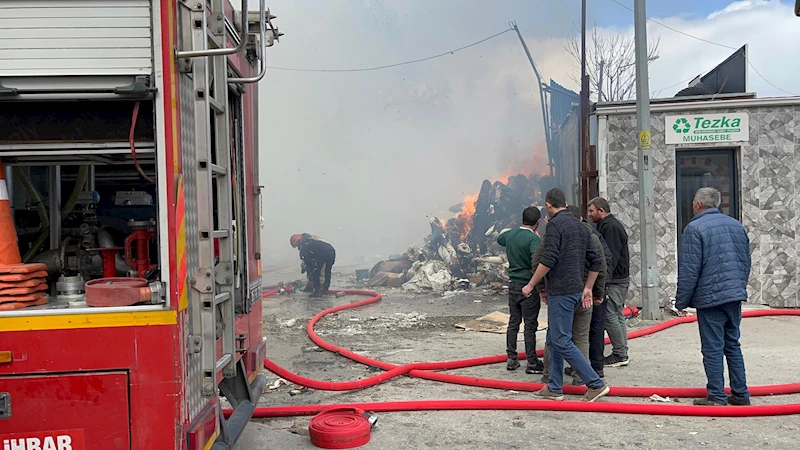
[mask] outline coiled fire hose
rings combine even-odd
[[[564,411],[679,416],[744,417],[790,415],[800,414],[800,403],[716,408],[688,405],[605,402],[594,403],[574,401],[552,402],[537,400],[436,400],[268,407],[256,408],[253,418],[261,418],[314,415],[328,410],[345,408],[376,412],[455,410],[519,410]],[[500,355],[460,360],[416,363],[397,365],[363,356],[325,341],[315,333],[314,326],[324,316],[344,310],[362,307],[379,302],[382,296],[376,292],[361,290],[344,290],[344,294],[370,296],[367,299],[326,309],[315,315],[308,323],[307,332],[312,341],[320,347],[362,364],[383,369],[383,373],[359,380],[338,382],[321,381],[300,376],[281,367],[269,359],[265,359],[264,367],[278,376],[298,385],[319,390],[341,391],[361,389],[379,384],[401,375],[454,384],[508,390],[535,391],[543,387],[540,383],[518,382],[448,374],[434,371],[472,367],[505,362],[506,356]],[[649,397],[655,394],[677,398],[706,397],[707,391],[703,388],[638,387],[612,386],[609,395],[619,397]],[[754,386],[749,388],[751,397],[800,394],[800,383]],[[674,319],[628,333],[629,340],[650,335],[678,325],[697,322],[696,315]],[[800,316],[800,310],[794,309],[754,310],[742,312],[744,318],[776,316]],[[582,395],[587,387],[564,385],[564,394]],[[277,294],[277,289],[264,293],[265,297]],[[520,353],[519,357],[525,360],[526,354]],[[227,417],[233,410],[224,410]]]
[[[331,449],[339,449],[352,448],[364,445],[369,442],[371,429],[376,421],[376,416],[357,407],[328,409],[316,415],[311,421],[309,427],[310,436],[312,444],[320,448]]]

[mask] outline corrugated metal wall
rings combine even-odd
[[[578,103],[580,99],[579,94],[564,87],[551,79],[550,82],[550,94],[549,105],[551,122],[556,129],[566,120],[572,109],[575,103]]]
[[[577,203],[580,198],[580,174],[579,115],[577,106],[580,100],[579,94],[564,87],[551,79],[549,89],[549,108],[551,132],[551,147],[549,151],[556,164],[556,177],[559,186],[566,194],[568,203],[573,204]],[[577,191],[574,185],[577,181]]]
[[[560,156],[560,165],[561,171],[557,175],[562,188],[566,195],[568,204],[580,204],[581,196],[581,187],[580,170],[581,166],[580,149],[580,110],[579,106],[575,106],[571,110],[568,115],[559,127],[558,151]]]
[[[27,76],[45,76],[146,75],[152,72],[152,34],[150,0],[1,0],[0,5],[0,77]]]

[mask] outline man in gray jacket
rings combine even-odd
[[[696,406],[750,405],[750,397],[746,382],[745,366],[740,346],[740,325],[742,317],[742,302],[747,300],[747,284],[751,268],[750,244],[746,230],[740,222],[722,213],[718,208],[721,202],[720,192],[712,188],[702,188],[697,191],[692,205],[695,216],[684,230],[678,257],[678,281],[676,297],[676,308],[682,310],[688,307],[696,307],[699,327],[704,368],[706,373],[708,397],[693,401]],[[731,396],[726,396],[724,389],[724,376],[723,355],[727,361],[730,379]]]

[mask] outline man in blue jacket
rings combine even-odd
[[[747,300],[746,288],[751,268],[751,260],[749,240],[746,230],[740,222],[720,212],[721,195],[718,190],[706,187],[698,190],[693,201],[694,217],[684,230],[678,257],[678,281],[675,307],[680,310],[693,306],[697,312],[704,368],[706,373],[708,397],[694,401],[695,405],[707,406],[750,405],[750,395],[747,388],[744,362],[740,346],[740,325],[742,317],[742,302]],[[725,396],[723,356],[727,359],[732,396]]]

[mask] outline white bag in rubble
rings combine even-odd
[[[432,260],[421,264],[413,277],[402,286],[404,290],[420,291],[421,290],[431,290],[441,292],[450,289],[452,281],[452,276],[446,266],[442,261]]]
[[[445,264],[450,265],[457,261],[457,254],[454,248],[451,243],[447,242],[444,244],[439,246],[438,251],[439,255],[445,263]]]

